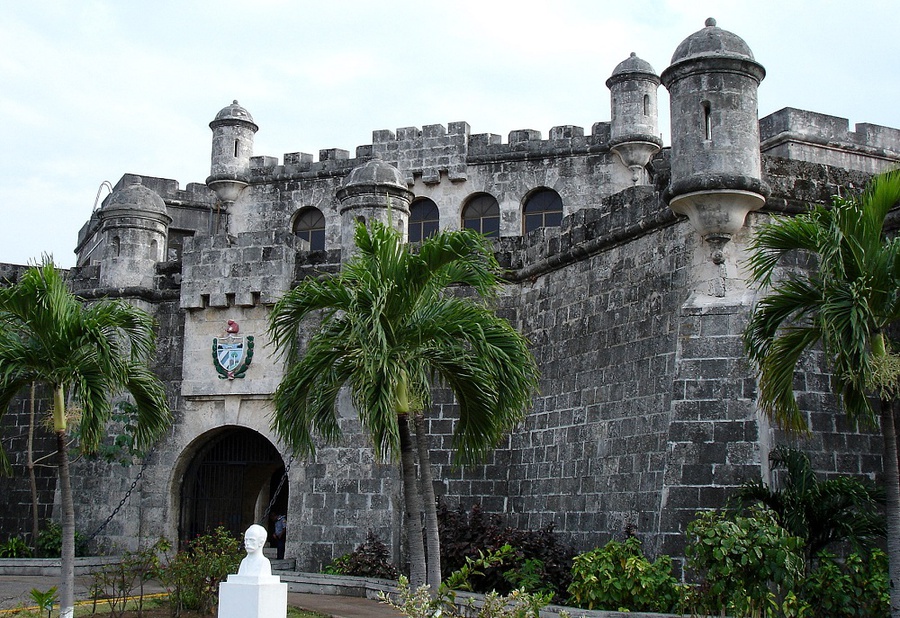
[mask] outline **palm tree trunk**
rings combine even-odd
[[[61,525],[61,578],[59,590],[60,600],[60,618],[72,618],[74,611],[74,535],[75,531],[74,516],[74,505],[71,486],[67,445],[67,422],[64,390],[62,385],[55,385],[53,391],[53,423],[57,441],[58,471],[59,484],[61,495],[62,518]]]
[[[428,441],[428,435],[425,429],[424,412],[414,413],[414,423],[420,468],[421,488],[421,494],[424,507],[425,523],[425,536],[427,551],[427,581],[433,593],[437,593],[442,580],[439,530],[436,505],[437,505],[430,464],[430,451]]]
[[[884,456],[883,467],[886,489],[886,528],[887,550],[889,565],[891,618],[900,618],[900,472],[898,462],[898,452],[895,416],[892,400],[881,398],[881,424],[884,447]]]
[[[62,515],[61,538],[61,570],[60,593],[60,618],[71,618],[74,611],[74,530],[74,508],[70,480],[66,435],[65,431],[56,431],[57,453],[59,462],[58,473],[61,493]]]
[[[405,517],[410,565],[410,572],[409,577],[411,590],[415,590],[426,584],[426,565],[421,514],[422,509],[415,468],[415,457],[407,414],[399,414],[398,419],[401,455],[401,468],[405,505]]]
[[[38,500],[37,487],[34,466],[33,440],[35,425],[35,394],[36,390],[35,383],[32,381],[30,392],[30,414],[28,430],[27,447],[27,457],[26,466],[29,477],[32,508],[32,532],[31,543],[35,546],[39,532]]]

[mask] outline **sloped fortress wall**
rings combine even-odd
[[[900,164],[894,129],[859,124],[852,134],[836,119],[788,108],[756,123],[756,90],[765,73],[743,40],[711,22],[680,45],[662,78],[634,53],[616,67],[610,80],[613,120],[584,127],[554,126],[545,140],[536,129],[513,130],[508,136],[472,133],[467,122],[373,131],[373,142],[351,152],[334,148],[277,157],[253,154],[253,137],[260,126],[236,100],[212,120],[211,177],[182,190],[174,180],[126,175],[78,235],[78,266],[70,273],[76,290],[86,298],[124,297],[153,313],[160,324],[158,371],[167,384],[176,424],[143,463],[125,469],[84,461],[76,470],[79,529],[95,531],[133,485],[122,511],[97,537],[126,549],[161,535],[181,541],[203,526],[221,524],[240,532],[271,508],[289,516],[288,555],[302,569],[317,570],[376,531],[402,563],[402,502],[396,465],[376,461],[348,400],[338,406],[345,440],[307,460],[296,460],[270,429],[271,396],[284,372],[265,331],[271,304],[299,279],[337,271],[350,249],[348,231],[359,217],[380,219],[408,229],[477,227],[491,233],[508,281],[497,309],[530,339],[541,371],[540,390],[525,421],[483,464],[460,470],[451,466],[450,442],[457,411],[447,393],[439,392],[428,418],[437,495],[450,506],[479,504],[522,527],[554,526],[581,550],[633,529],[653,551],[682,555],[684,527],[699,509],[720,507],[736,485],[768,474],[767,453],[778,443],[805,447],[822,473],[880,474],[880,442],[876,435],[843,426],[818,361],[814,358],[797,379],[814,433],[802,441],[784,436],[757,413],[755,376],[743,356],[740,335],[756,297],[741,269],[750,233],[773,213],[798,211],[808,203],[824,203],[842,187],[862,187],[870,173]],[[656,92],[660,82],[674,90],[672,149],[658,150]],[[7,418],[3,436],[22,435],[24,398]],[[20,504],[0,506],[0,522],[25,522]],[[0,483],[0,491],[22,493],[22,476]],[[311,319],[299,337],[307,340],[316,324]],[[49,511],[51,488],[40,499]]]

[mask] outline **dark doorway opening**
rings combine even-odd
[[[179,538],[183,542],[221,525],[239,537],[252,523],[260,523],[266,527],[265,512],[284,474],[285,465],[278,451],[265,437],[250,429],[231,427],[215,432],[199,449],[188,467],[182,486]],[[272,508],[272,512],[285,513],[288,501],[288,483],[285,482]]]

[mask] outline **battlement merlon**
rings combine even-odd
[[[833,165],[841,165],[874,173],[900,164],[900,130],[868,123],[856,123],[854,132],[849,130],[849,119],[788,107],[762,118],[759,123],[762,153],[781,157]]]
[[[114,187],[110,195],[132,183],[135,178],[140,178],[142,185],[151,189],[155,192],[167,203],[173,203],[187,205],[211,205],[215,203],[215,196],[204,183],[188,183],[185,188],[181,189],[178,181],[172,179],[125,173]],[[107,197],[102,204],[106,203]]]
[[[316,176],[345,175],[356,166],[376,156],[398,168],[410,187],[418,176],[427,184],[438,184],[444,174],[451,182],[464,181],[467,177],[467,165],[514,159],[569,156],[609,152],[610,122],[598,122],[593,125],[589,136],[581,126],[565,125],[551,127],[548,139],[543,139],[541,132],[533,129],[511,130],[505,144],[500,135],[488,133],[471,134],[469,124],[465,122],[452,122],[445,126],[439,124],[399,128],[394,131],[385,129],[373,131],[371,144],[357,146],[354,159],[347,150],[335,148],[319,150],[319,161],[315,161],[312,154],[300,152],[286,153],[281,166],[276,156],[255,156],[250,159],[250,182]]]

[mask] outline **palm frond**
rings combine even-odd
[[[110,416],[110,397],[132,390],[141,410],[136,429],[136,440],[143,444],[171,421],[162,383],[146,368],[155,350],[155,333],[153,318],[139,309],[122,301],[100,301],[87,305],[69,291],[63,278],[50,259],[45,259],[41,264],[25,271],[15,285],[0,290],[0,382],[7,385],[38,381],[55,388],[72,389],[82,412],[78,421],[83,448],[89,451],[97,449]]]
[[[771,452],[769,457],[773,470],[784,473],[777,476],[778,481],[772,488],[759,481],[744,483],[734,495],[739,504],[746,507],[758,502],[767,506],[775,512],[780,524],[793,534],[804,539],[807,556],[813,556],[830,544],[849,541],[856,545],[870,543],[885,536],[885,521],[879,507],[885,503],[884,491],[870,483],[853,477],[843,476],[822,480],[817,477],[806,454],[795,449],[778,447]]]
[[[884,238],[884,223],[887,212],[900,201],[900,171],[875,176],[862,193],[845,198],[835,197],[830,208],[818,207],[792,218],[777,218],[760,228],[750,245],[752,253],[748,263],[753,281],[772,290],[758,304],[744,332],[743,339],[748,355],[760,370],[760,406],[771,416],[796,429],[803,428],[802,416],[793,395],[793,373],[804,351],[820,343],[832,373],[833,383],[848,416],[855,421],[875,422],[875,414],[867,397],[877,386],[877,364],[873,357],[872,340],[900,317],[900,242]],[[784,257],[793,251],[812,257],[814,266],[807,272],[789,274],[775,283],[775,274]]]
[[[762,411],[786,429],[803,432],[808,430],[806,419],[799,407],[796,400],[793,387],[794,371],[799,359],[819,338],[817,329],[803,328],[787,328],[773,342],[769,349],[769,353],[760,362],[759,393],[759,401]]]
[[[812,319],[823,302],[821,286],[815,276],[805,279],[794,276],[790,276],[758,303],[744,332],[743,337],[746,351],[752,360],[758,363],[770,354],[772,344],[776,341],[780,330],[787,324],[802,325],[818,331],[819,324]]]
[[[411,253],[395,230],[374,221],[369,228],[359,223],[354,231],[358,250],[338,275],[299,285],[276,304],[269,322],[274,343],[289,364],[287,373],[276,394],[273,427],[297,452],[310,453],[316,436],[330,440],[340,437],[333,408],[340,384],[348,384],[353,402],[379,458],[395,457],[399,450],[398,399],[400,392],[420,410],[430,403],[430,389],[436,380],[452,389],[461,408],[453,442],[460,461],[473,461],[495,446],[503,434],[521,420],[537,385],[537,370],[526,341],[507,323],[487,308],[485,300],[495,297],[500,285],[496,261],[485,239],[471,231],[439,233],[423,242],[417,253]],[[304,353],[300,354],[299,327],[311,307],[324,310],[320,330],[310,338]],[[448,287],[464,285],[475,295],[462,297]],[[326,388],[312,376],[329,376]]]
[[[816,219],[825,213],[815,210],[811,213],[802,214],[792,218],[782,217],[774,217],[772,221],[762,226],[754,236],[750,244],[751,255],[748,261],[752,280],[765,286],[770,285],[774,271],[784,256],[792,252],[803,251],[814,253],[818,250],[819,226]]]
[[[171,426],[173,419],[167,400],[164,386],[146,364],[138,362],[132,362],[129,367],[128,378],[125,389],[133,398],[136,409],[136,425],[134,439],[136,449],[142,452],[150,448],[167,430]]]

